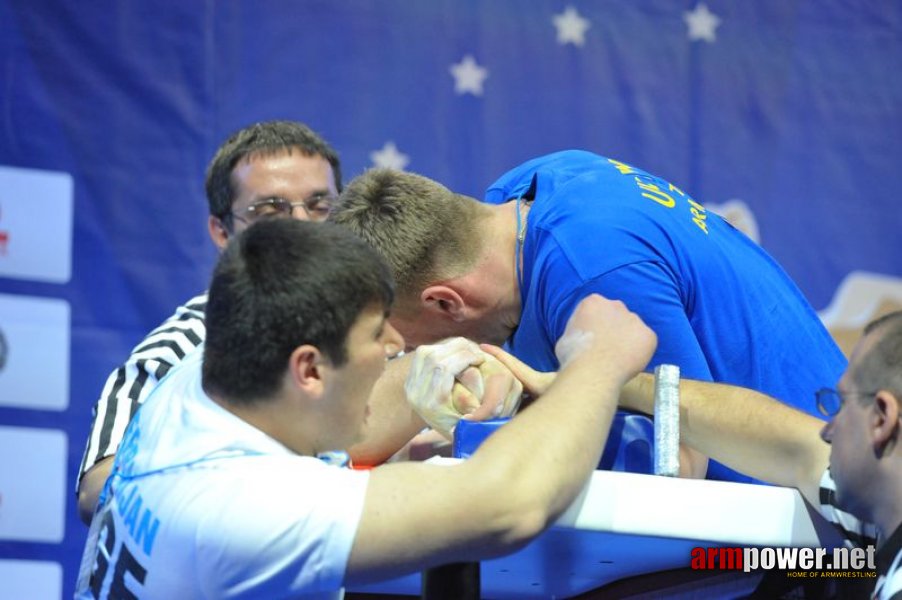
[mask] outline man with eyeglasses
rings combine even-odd
[[[851,356],[849,365],[837,384],[837,389],[823,388],[814,395],[819,412],[831,419],[827,424],[763,394],[745,388],[683,379],[680,385],[680,438],[701,452],[745,474],[779,485],[795,487],[837,527],[851,546],[864,547],[876,545],[877,580],[872,596],[881,600],[902,599],[902,310],[881,317],[868,324]],[[641,374],[624,387],[619,406],[652,415],[654,400],[654,384],[651,375]],[[532,394],[540,395],[554,378],[553,374],[536,372],[497,347],[489,351],[514,372]]]
[[[233,236],[255,221],[278,218],[320,221],[325,219],[341,187],[341,173],[339,157],[333,148],[306,125],[290,121],[270,121],[255,124],[237,131],[218,149],[207,170],[205,186],[209,207],[208,230],[213,243],[221,250]],[[206,292],[181,305],[173,315],[152,331],[135,347],[126,361],[111,373],[94,408],[94,417],[76,487],[80,517],[89,523],[100,490],[110,471],[112,461],[131,416],[163,376],[187,354],[204,340],[206,333],[204,319],[207,297]]]
[[[556,347],[562,373],[546,393],[467,460],[452,466],[410,462],[381,466],[365,472],[334,467],[314,458],[324,451],[346,449],[367,431],[373,386],[387,367],[387,357],[404,342],[388,321],[395,291],[388,268],[368,244],[339,227],[284,220],[257,223],[238,235],[222,254],[210,284],[205,347],[193,352],[161,382],[130,424],[93,521],[76,587],[76,599],[342,598],[344,586],[365,584],[443,564],[494,557],[519,549],[552,524],[576,498],[600,456],[622,384],[646,365],[657,343],[654,333],[621,303],[589,296],[576,309]],[[426,347],[414,357],[430,366],[411,369],[410,388],[439,385]],[[323,306],[330,307],[331,319],[322,320]]]

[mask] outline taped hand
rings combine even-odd
[[[417,413],[435,430],[450,439],[460,418],[475,420],[509,416],[517,410],[522,392],[522,385],[501,362],[481,350],[478,345],[464,338],[450,338],[437,344],[417,347],[405,385],[405,390],[408,401]]]

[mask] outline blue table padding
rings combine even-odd
[[[598,466],[599,469],[647,474],[653,474],[653,452],[654,429],[652,420],[644,415],[619,410],[615,415],[604,451]],[[455,458],[469,458],[488,436],[509,421],[509,419],[495,419],[480,422],[460,421],[454,433],[452,452]]]

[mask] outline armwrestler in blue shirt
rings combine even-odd
[[[759,390],[816,415],[813,392],[826,382],[838,380],[847,362],[796,285],[762,248],[674,185],[627,164],[583,151],[563,151],[528,161],[505,174],[487,190],[484,205],[451,192],[437,183],[413,174],[376,170],[362,176],[350,184],[335,220],[352,227],[386,255],[408,299],[393,321],[411,343],[422,343],[454,334],[497,343],[506,340],[509,351],[533,368],[548,371],[558,369],[553,348],[577,302],[593,292],[622,301],[656,331],[660,343],[650,365],[677,364],[685,378],[723,382]],[[383,226],[371,210],[363,218],[353,206],[362,202],[393,206]],[[747,480],[712,462],[708,477]],[[399,230],[421,236],[417,245],[401,241]],[[428,219],[436,219],[438,232],[429,233]],[[381,236],[379,226],[389,227]]]

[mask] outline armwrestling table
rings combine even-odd
[[[741,547],[760,546],[831,547],[837,544],[836,533],[816,514],[811,512],[797,490],[778,487],[715,481],[679,479],[625,472],[595,471],[576,500],[554,525],[522,550],[507,556],[480,562],[481,598],[521,600],[528,598],[568,598],[627,577],[689,566],[693,547]],[[421,575],[417,574],[348,590],[372,594],[421,594]],[[439,459],[450,464],[459,459]]]
[[[520,551],[497,559],[443,566],[418,574],[347,590],[368,594],[419,595],[428,600],[569,598],[629,577],[689,567],[693,547],[833,547],[841,544],[837,532],[807,505],[797,490],[757,484],[664,477],[653,474],[654,432],[652,421],[643,415],[620,412],[615,416],[598,469],[592,473],[580,495],[553,526]],[[434,458],[429,461],[450,464],[470,456],[486,438],[506,422],[507,418],[480,422],[461,421],[455,433],[452,458]]]

